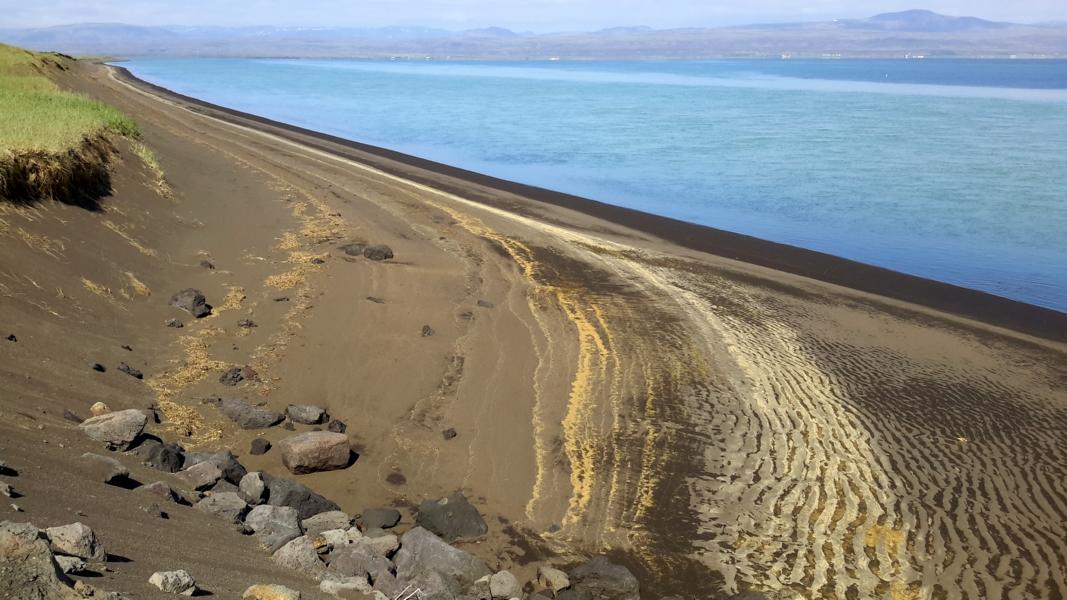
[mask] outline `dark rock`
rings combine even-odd
[[[275,506],[288,506],[297,510],[300,519],[305,519],[320,513],[339,509],[337,504],[317,494],[305,486],[288,479],[270,476],[264,473],[263,477],[267,484],[268,504]]]
[[[326,426],[327,431],[337,433],[345,433],[347,430],[347,425],[342,421],[335,419],[328,423],[327,428]]]
[[[390,508],[373,508],[365,510],[356,520],[361,525],[364,530],[379,529],[388,529],[396,526],[399,522],[401,518],[401,514],[397,510]]]
[[[477,302],[477,306],[484,308],[490,309],[494,308],[495,305],[493,303],[486,300],[478,300]]]
[[[366,244],[355,242],[357,243],[350,243],[339,247],[339,249],[347,255],[352,256],[362,256],[366,247]]]
[[[129,366],[129,365],[121,361],[117,367],[117,370],[137,379],[142,380],[144,376],[142,372]]]
[[[225,398],[219,400],[218,407],[221,412],[243,429],[258,429],[271,427],[281,422],[285,418],[281,413],[250,405],[242,400]]]
[[[92,363],[91,368],[95,371],[102,373],[106,372],[106,370],[107,370],[105,366],[99,363]]]
[[[449,597],[458,597],[466,595],[478,580],[492,573],[480,559],[449,545],[425,529],[417,527],[404,534],[401,538],[401,548],[394,558],[398,587],[410,586],[421,589],[428,598]]]
[[[256,438],[252,440],[250,447],[250,454],[255,455],[262,455],[268,452],[271,448],[271,442],[263,438]]]
[[[18,476],[18,471],[12,467],[8,465],[2,461],[0,461],[0,475],[9,476]]]
[[[85,420],[80,417],[74,413],[69,410],[64,410],[63,415],[64,419],[74,423],[79,424]]]
[[[165,326],[173,328],[184,328],[184,323],[176,318],[172,318],[165,321]]]
[[[640,593],[638,581],[626,567],[613,563],[606,556],[597,556],[571,571],[569,577],[573,591],[589,593],[592,597],[605,600],[640,600]]]
[[[450,496],[437,501],[431,500],[425,501],[419,505],[416,524],[436,534],[448,542],[462,538],[477,537],[487,533],[487,525],[478,510],[470,503],[462,493],[456,492]]]
[[[429,325],[423,325],[421,332],[422,337],[429,337],[434,335],[435,333],[434,329]]]
[[[224,451],[215,453],[187,453],[184,468],[187,469],[195,465],[206,462],[210,462],[218,467],[221,473],[222,478],[234,484],[239,484],[242,478],[247,474],[247,470],[228,449]]]
[[[394,258],[393,252],[389,246],[383,245],[376,245],[374,246],[369,246],[363,249],[363,255],[364,257],[374,261],[381,261]]]
[[[68,587],[66,578],[62,575],[51,551],[40,531],[31,525],[6,522],[0,522],[0,571],[3,575],[0,579],[0,598],[44,600],[80,600],[80,596]]]
[[[241,328],[255,328],[259,326],[253,321],[249,319],[243,319],[238,321],[237,325]]]
[[[310,260],[311,264],[313,264],[320,265],[325,263],[324,259],[319,257],[315,257]]]
[[[170,305],[188,312],[196,318],[201,318],[211,313],[212,307],[206,303],[206,297],[199,290],[188,288],[173,295],[170,301]]]
[[[273,299],[273,301],[278,302],[286,302],[290,301],[290,298],[286,296],[280,296],[282,297],[277,297]]]
[[[457,431],[453,428],[449,428],[443,431],[442,430],[442,435],[445,440],[451,440],[457,437]]]
[[[293,422],[309,425],[319,424],[325,421],[328,417],[326,410],[317,406],[307,405],[291,405],[286,408],[286,414]]]
[[[384,304],[385,300],[380,298],[371,296],[367,296],[366,299],[367,300],[374,303],[380,304]]]
[[[398,486],[406,484],[407,481],[405,476],[401,472],[395,471],[386,476],[386,481],[391,484]]]
[[[209,270],[213,270],[215,269],[215,265],[209,261],[205,260],[203,260],[198,264],[202,267]]]
[[[13,342],[18,342],[17,337],[13,334],[11,334],[6,337],[7,342],[8,341]]]
[[[183,468],[185,461],[184,449],[179,444],[171,442],[167,443],[155,442],[146,446],[142,452],[142,447],[138,447],[138,454],[146,465],[167,473],[176,473]]]
[[[235,386],[245,379],[243,372],[243,368],[239,367],[234,367],[224,372],[219,378],[219,382],[224,385]]]

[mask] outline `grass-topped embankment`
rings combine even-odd
[[[78,94],[61,90],[46,74],[51,69],[61,69],[61,58],[51,55],[31,52],[0,44],[0,198],[20,202],[50,198],[67,201],[99,196],[108,190],[107,164],[111,150],[105,136],[112,134],[135,137],[139,134],[136,124],[116,109]]]

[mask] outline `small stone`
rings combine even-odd
[[[328,423],[327,427],[327,431],[337,433],[345,433],[347,430],[347,425],[342,421],[335,419]]]
[[[435,334],[435,330],[429,325],[423,325],[421,332],[422,337],[430,337]]]
[[[451,440],[457,437],[458,434],[455,428],[449,428],[442,431],[442,435],[445,440]]]
[[[242,595],[242,600],[301,600],[301,593],[284,586],[274,584],[268,585],[262,584],[259,584],[248,587]]]
[[[263,438],[254,438],[250,445],[250,454],[255,455],[262,455],[268,452],[271,448],[271,442]]]
[[[558,569],[546,566],[542,566],[538,568],[537,577],[537,581],[540,586],[556,594],[570,587],[570,582],[566,573]]]
[[[103,561],[106,556],[103,546],[99,543],[92,529],[79,522],[58,527],[49,528],[45,531],[53,551],[57,553],[93,561]]]
[[[4,482],[0,482],[0,494],[8,498],[15,498],[19,496],[15,491],[12,486]]]
[[[11,334],[6,337],[7,342],[8,341],[13,342],[17,342],[18,340],[16,336],[17,335]]]
[[[113,458],[92,453],[84,453],[81,458],[85,465],[85,471],[97,479],[107,484],[118,485],[127,481],[130,474],[128,469],[117,460]]]
[[[521,598],[523,593],[522,587],[515,576],[505,570],[492,575],[489,579],[490,596],[494,599],[510,600],[512,598]]]
[[[375,245],[373,246],[369,246],[363,249],[363,255],[364,257],[374,261],[381,261],[394,258],[394,254],[390,247],[385,245]]]
[[[309,405],[295,405],[291,404],[286,409],[286,414],[293,422],[309,425],[321,424],[328,416],[326,410],[320,407]]]
[[[374,303],[380,304],[384,304],[385,300],[384,299],[372,296],[367,296],[366,299],[367,300]]]
[[[235,523],[240,521],[248,509],[248,505],[238,493],[232,492],[224,492],[210,495],[199,501],[196,505],[197,509],[210,513]]]
[[[356,520],[365,530],[376,529],[388,529],[396,526],[399,522],[401,518],[401,514],[397,510],[390,508],[374,508],[365,510]]]
[[[65,409],[63,413],[63,418],[68,421],[78,424],[82,423],[85,420],[80,417],[71,411]]]
[[[87,570],[87,565],[85,561],[78,557],[58,555],[54,557],[54,558],[62,573],[67,574],[72,574],[81,573]]]
[[[184,327],[184,323],[176,318],[172,318],[165,321],[165,326],[172,328],[179,329]]]
[[[241,328],[249,329],[250,328],[255,328],[259,326],[253,321],[248,319],[243,319],[238,321],[237,325]]]
[[[93,363],[91,366],[92,370],[96,371],[97,372],[103,373],[107,370],[105,366],[99,363]]]
[[[171,297],[170,305],[188,312],[196,318],[203,318],[211,313],[212,307],[207,304],[205,296],[197,289],[189,288],[178,292]]]
[[[279,443],[283,463],[293,474],[302,474],[347,468],[350,462],[351,452],[348,438],[343,434],[327,432],[309,432],[285,439]]]
[[[142,372],[129,366],[129,365],[123,362],[120,362],[117,368],[117,370],[137,379],[141,380],[144,377]]]
[[[147,581],[165,593],[178,594],[188,596],[193,596],[197,591],[196,585],[195,581],[189,573],[183,570],[156,572]]]
[[[142,433],[147,423],[147,418],[141,410],[129,409],[95,416],[83,422],[79,427],[93,440],[106,443],[112,447],[120,449],[127,449]]]
[[[493,303],[486,300],[478,300],[477,302],[477,306],[484,308],[490,309],[494,308],[494,304]]]
[[[121,348],[128,351],[132,352],[133,350],[133,348],[131,346],[127,345],[121,345]]]
[[[102,402],[95,402],[90,408],[90,414],[94,417],[112,412],[108,405]]]
[[[280,296],[282,297],[277,297],[272,300],[275,302],[287,302],[291,299],[287,296]]]
[[[343,251],[346,255],[353,256],[362,256],[366,245],[358,242],[354,242],[339,247],[339,250]]]
[[[209,261],[207,260],[202,260],[199,264],[201,267],[209,270],[213,270],[215,269],[215,265]]]

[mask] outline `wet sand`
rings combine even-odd
[[[140,179],[119,179],[103,214],[7,215],[4,257],[5,309],[23,329],[64,334],[65,340],[4,349],[5,413],[59,396],[80,411],[100,397],[159,400],[175,434],[203,448],[227,445],[242,455],[251,435],[225,422],[199,399],[234,394],[279,409],[292,402],[325,405],[346,423],[362,454],[352,469],[299,478],[354,513],[379,503],[406,506],[462,488],[490,518],[490,535],[467,547],[497,565],[517,569],[550,555],[561,564],[592,552],[612,552],[636,569],[648,596],[712,597],[745,589],[788,592],[803,598],[1059,598],[1067,594],[1067,567],[1062,559],[1067,531],[1067,315],[813,253],[528,188],[268,122],[179,97],[103,67],[80,66],[64,83],[120,107],[141,123],[147,144],[155,149],[174,193],[169,203],[129,200]],[[84,360],[125,335],[154,350],[142,359],[148,387],[115,389],[84,386]],[[216,315],[176,331],[162,330],[167,290],[201,286],[216,306]],[[383,264],[347,257],[336,248],[350,239],[389,244],[397,257]],[[86,254],[66,228],[70,222],[111,221],[90,238],[103,251]],[[224,389],[216,374],[231,364],[252,364],[262,380]],[[16,231],[68,240],[49,257],[14,235]],[[159,292],[159,298],[120,293],[131,272]],[[52,291],[80,275],[112,293]],[[249,468],[282,473],[279,458],[241,456]],[[46,281],[24,282],[18,265],[33,263]],[[260,324],[252,331],[234,327],[240,317]],[[216,271],[196,267],[201,256],[210,256]]]

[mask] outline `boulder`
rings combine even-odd
[[[223,474],[221,469],[217,463],[212,461],[206,461],[194,465],[178,473],[177,476],[180,480],[196,490],[200,491],[209,489],[213,486],[221,479]]]
[[[72,524],[45,529],[52,550],[56,553],[92,561],[103,561],[107,557],[103,547],[98,541],[92,529],[82,523],[78,522]]]
[[[437,501],[428,500],[419,505],[416,524],[436,534],[446,541],[450,542],[462,538],[476,537],[486,534],[488,529],[484,520],[478,511],[466,498],[461,492],[455,492],[450,496]]]
[[[398,550],[399,546],[399,538],[394,534],[383,534],[385,535],[364,536],[359,543],[365,544],[377,553],[383,556],[388,557]]]
[[[397,525],[401,518],[401,514],[397,510],[390,508],[374,508],[365,510],[356,520],[364,529],[388,529]]]
[[[252,509],[245,518],[245,524],[253,530],[263,546],[273,553],[282,546],[301,535],[301,528],[296,509],[289,507],[284,507],[261,505]]]
[[[264,473],[263,477],[267,484],[268,496],[267,502],[274,506],[289,506],[296,509],[301,519],[305,519],[320,513],[340,509],[335,503],[317,494],[305,486],[288,479],[269,476]]]
[[[329,432],[309,432],[291,437],[281,441],[278,445],[282,455],[282,462],[293,474],[304,474],[313,472],[334,470],[346,468],[350,462],[351,451],[347,435]]]
[[[261,473],[257,472],[251,472],[242,478],[239,484],[239,490],[242,495],[249,504],[254,505],[262,504],[266,497],[266,483]]]
[[[145,465],[167,473],[175,473],[181,470],[185,462],[184,450],[178,443],[164,443],[160,440],[150,438],[142,442],[134,451],[136,455],[140,457]]]
[[[195,505],[197,509],[217,516],[234,523],[240,522],[248,509],[247,503],[243,500],[239,494],[232,492],[225,492],[210,495],[204,498]]]
[[[141,410],[129,409],[105,414],[89,418],[78,426],[92,440],[105,443],[116,449],[125,450],[141,435],[147,423],[147,418]]]
[[[538,568],[537,577],[537,581],[540,586],[556,594],[570,587],[570,581],[566,573],[558,569],[546,566],[542,566]]]
[[[75,574],[85,572],[87,569],[87,564],[82,558],[70,556],[53,556],[61,572],[65,574]]]
[[[319,577],[327,569],[320,559],[316,549],[307,536],[300,536],[290,541],[277,550],[272,557],[275,562],[285,567],[302,572],[313,577]]]
[[[82,600],[80,596],[67,586],[67,581],[60,571],[46,542],[40,538],[40,531],[28,524],[18,524],[4,521],[0,523],[0,592],[0,598],[43,600]]]
[[[301,525],[308,536],[313,536],[324,531],[337,529],[346,530],[351,526],[351,519],[347,514],[342,511],[327,511],[308,518],[301,521]]]
[[[365,538],[358,540],[354,543],[335,550],[331,553],[327,573],[335,576],[348,577],[357,577],[366,576],[374,583],[374,587],[391,596],[396,583],[392,573],[393,564],[386,558],[364,543]]]
[[[186,454],[185,467],[187,469],[194,465],[206,462],[210,462],[218,466],[222,474],[222,478],[236,485],[239,484],[240,480],[247,474],[247,470],[236,458],[229,450],[213,453],[190,453]]]
[[[489,586],[491,598],[498,599],[509,600],[513,598],[522,598],[523,594],[523,589],[516,577],[508,571],[504,570],[492,575],[489,579]]]
[[[479,559],[463,551],[449,545],[428,530],[421,527],[417,527],[404,534],[401,538],[401,548],[394,558],[398,585],[402,587],[409,585],[420,588],[429,596],[437,594],[463,595],[481,578],[491,574],[489,568]]]
[[[259,584],[248,587],[242,595],[242,600],[300,600],[301,596],[300,592],[280,585],[272,584],[268,585],[264,584]]]
[[[177,570],[173,571],[169,571],[155,572],[147,581],[165,593],[176,594],[187,596],[193,596],[197,591],[196,585],[195,581],[189,573],[184,570]]]
[[[238,399],[225,398],[219,400],[218,407],[221,412],[243,429],[259,429],[271,427],[281,422],[285,418],[281,413],[250,405],[245,401]]]
[[[369,246],[363,249],[363,255],[364,257],[374,261],[381,261],[394,258],[394,254],[390,247],[385,245],[375,245],[373,246]]]
[[[271,447],[271,442],[263,438],[254,438],[250,445],[250,455],[262,455],[268,452]]]
[[[85,473],[105,483],[116,485],[121,484],[129,479],[130,471],[117,460],[113,458],[93,453],[84,453],[81,458]]]
[[[175,293],[170,300],[170,305],[177,308],[184,310],[196,318],[203,318],[211,313],[212,307],[207,304],[206,297],[198,290],[192,288],[188,288]]]
[[[286,415],[294,422],[308,425],[321,424],[327,417],[327,411],[320,407],[309,405],[289,405],[286,410]]]
[[[639,585],[637,579],[626,567],[613,563],[606,556],[597,556],[569,572],[569,577],[572,589],[581,594],[604,600],[640,600]]]

